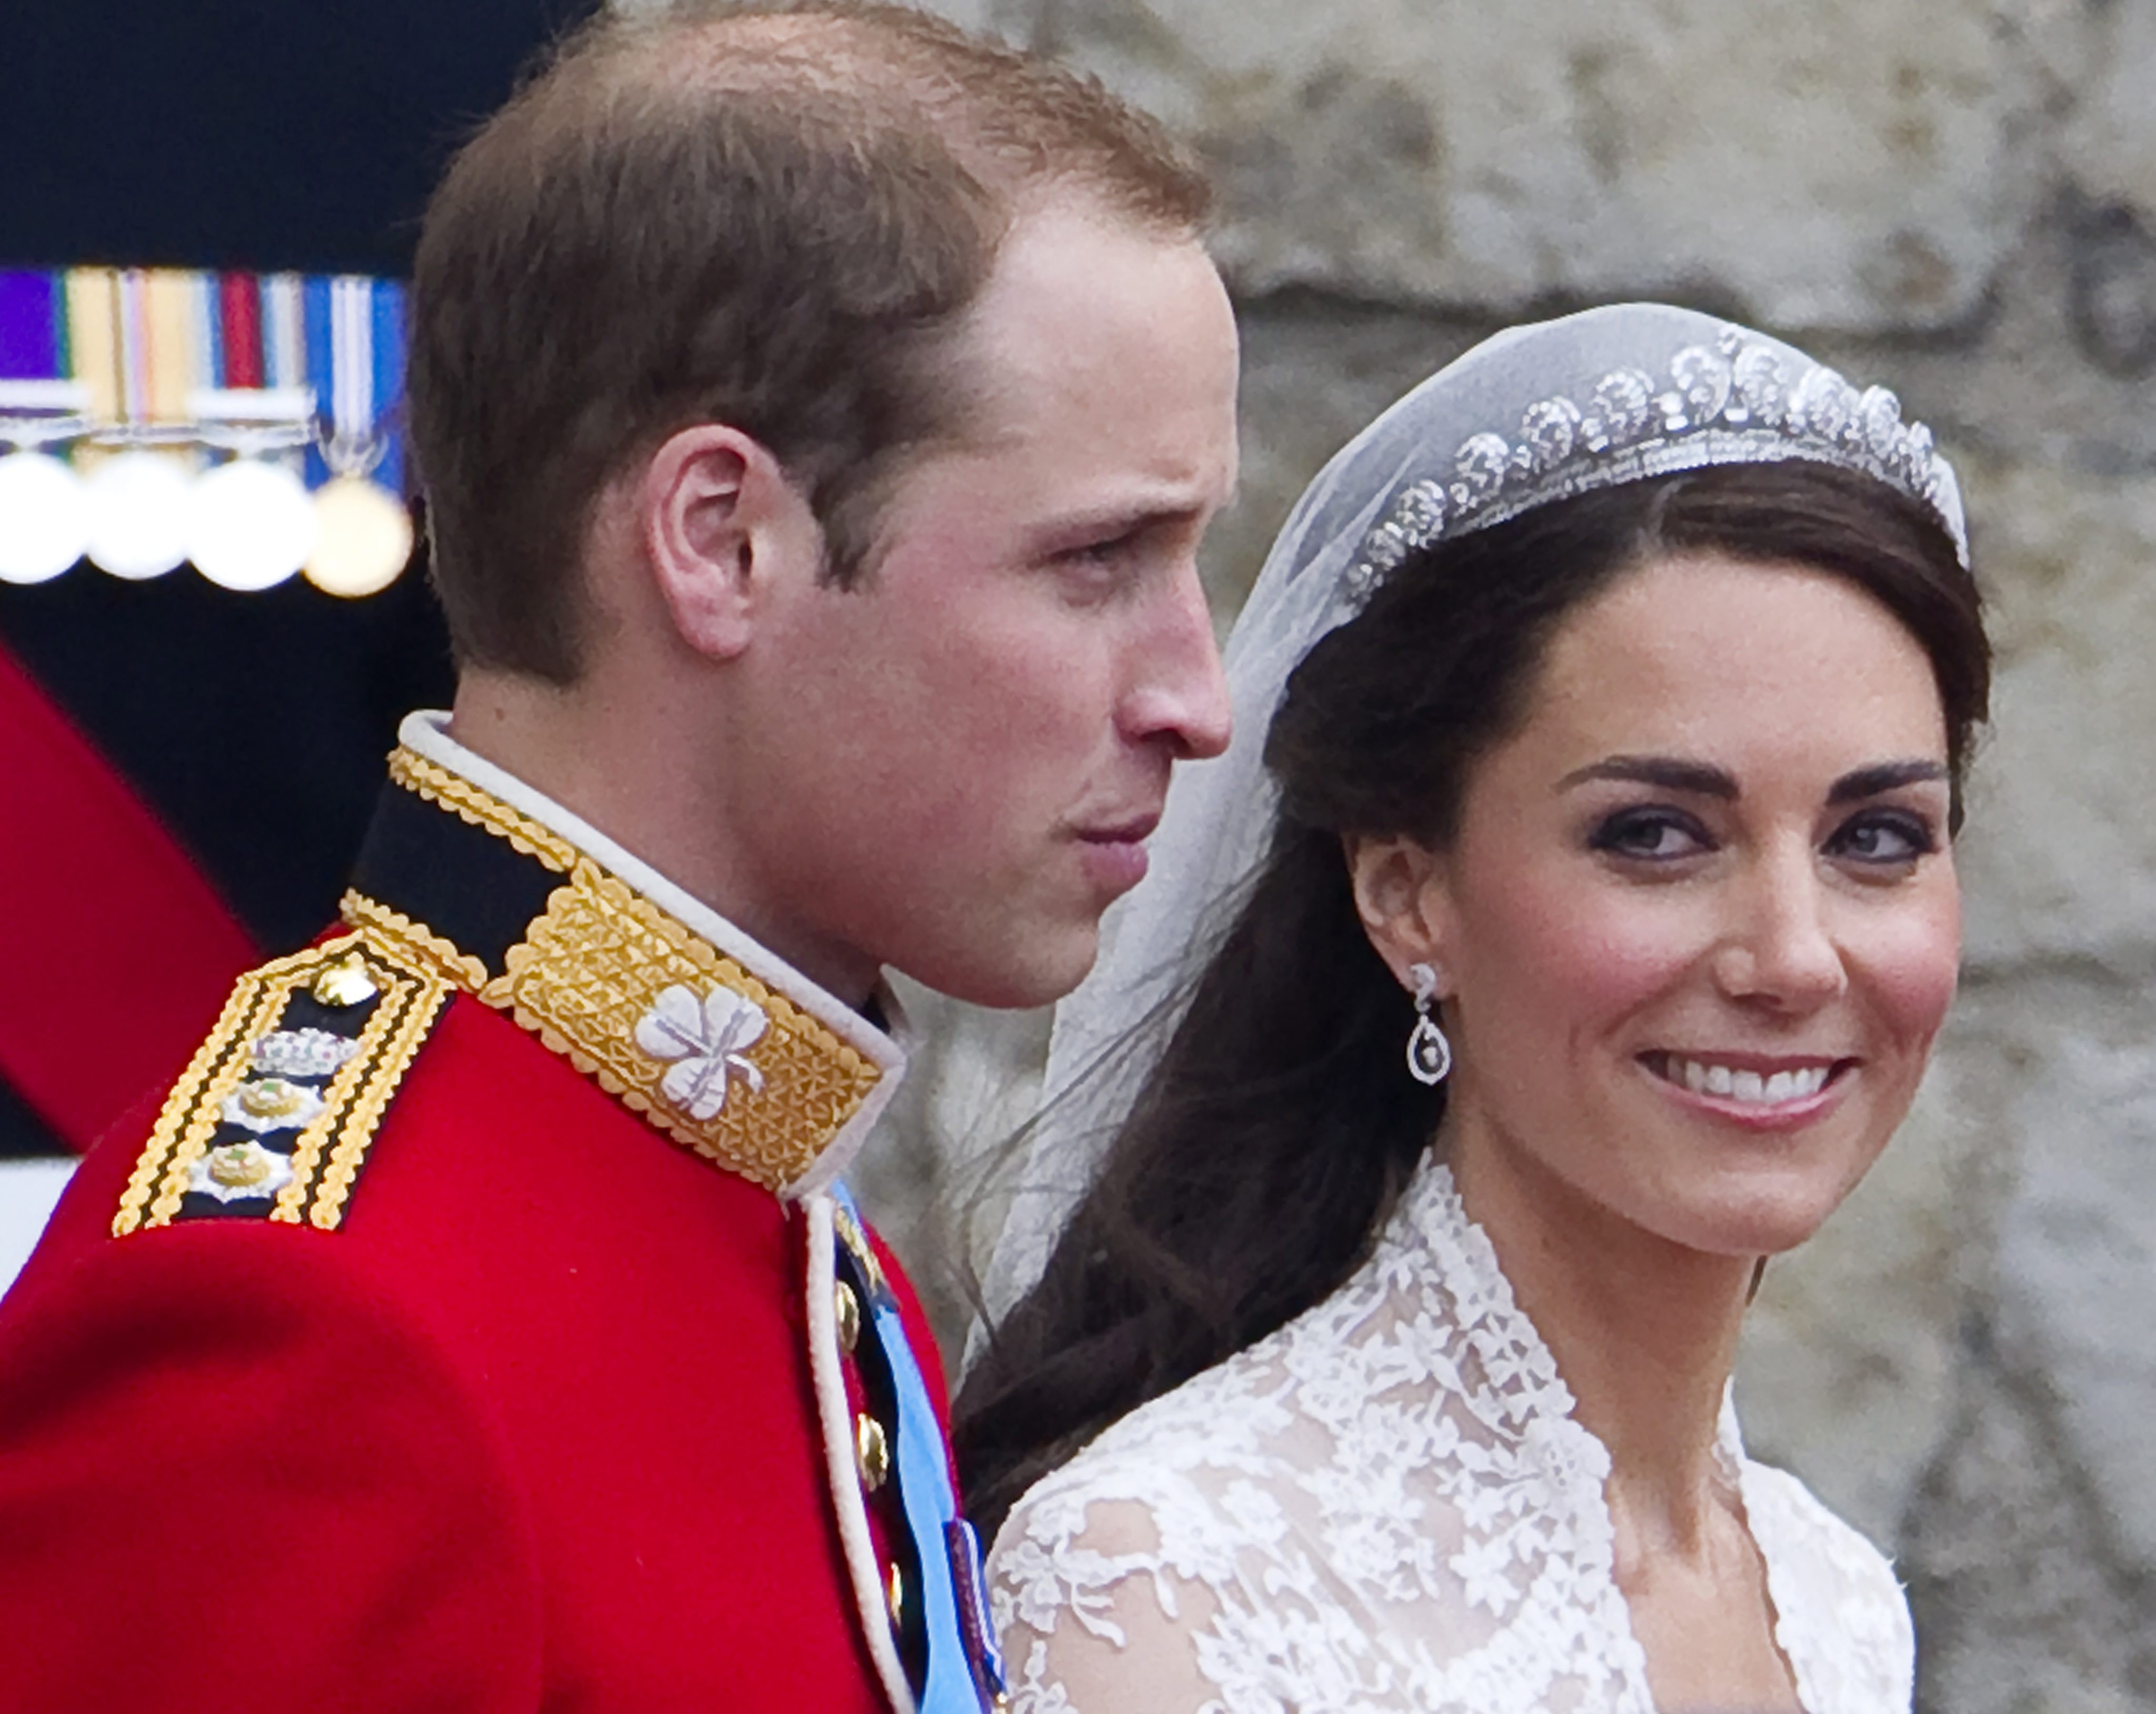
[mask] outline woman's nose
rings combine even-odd
[[[1807,850],[1764,859],[1731,899],[1732,916],[1714,960],[1717,980],[1729,998],[1788,1012],[1808,1012],[1837,997],[1846,986],[1847,969],[1829,916],[1831,902]]]

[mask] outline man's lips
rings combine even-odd
[[[1160,812],[1153,811],[1134,815],[1122,820],[1081,827],[1076,831],[1078,839],[1089,844],[1141,844],[1156,830],[1161,819]]]
[[[1075,829],[1075,836],[1083,854],[1085,868],[1095,884],[1111,897],[1127,892],[1143,879],[1149,864],[1144,842],[1158,827],[1161,815],[1154,810],[1113,821],[1093,824]]]

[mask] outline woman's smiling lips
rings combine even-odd
[[[1637,1061],[1666,1093],[1684,1105],[1752,1129],[1789,1130],[1810,1123],[1839,1101],[1860,1061],[1854,1058],[1825,1055],[1765,1055],[1743,1052],[1656,1050],[1638,1055]]]

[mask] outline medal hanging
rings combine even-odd
[[[59,377],[66,375],[64,304],[57,275],[23,272],[0,274],[0,444],[8,448],[0,463],[0,582],[25,585],[43,582],[67,571],[83,557],[90,530],[88,503],[80,480],[69,464],[42,449],[77,437],[87,426],[88,391]]]
[[[189,514],[189,557],[206,579],[226,589],[249,593],[274,587],[295,576],[315,547],[319,531],[312,505],[295,462],[311,434],[313,399],[300,386],[262,388],[261,316],[251,278],[203,276],[198,283],[195,324],[217,387],[192,398],[189,413],[203,424],[203,439],[236,454],[196,482]]]
[[[331,432],[322,449],[331,475],[313,498],[320,536],[305,568],[308,580],[328,593],[350,598],[372,594],[388,586],[406,568],[414,546],[409,511],[397,496],[371,477],[389,449],[377,426],[377,403],[393,389],[398,301],[395,287],[361,277],[339,277],[328,283]]]
[[[305,570],[316,587],[341,598],[368,595],[393,583],[411,557],[414,534],[401,490],[400,445],[384,423],[401,380],[403,294],[396,285],[360,278],[84,268],[59,272],[0,272],[0,582],[28,584],[54,578],[85,557],[125,581],[154,579],[191,560],[208,581],[238,593],[268,589]]]
[[[145,447],[148,426],[150,343],[145,276],[141,270],[88,269],[72,271],[68,280],[69,344],[78,377],[90,393],[94,420],[118,425],[110,432],[120,449],[104,453],[85,475],[90,518],[87,556],[100,568],[126,581],[141,581],[167,574],[185,560],[184,516],[190,471],[176,456]]]

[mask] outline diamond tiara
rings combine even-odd
[[[1438,474],[1414,480],[1398,494],[1387,516],[1367,533],[1346,579],[1358,602],[1413,552],[1445,537],[1495,525],[1543,505],[1625,482],[1712,465],[1798,459],[1829,464],[1875,477],[1923,504],[1948,531],[1964,566],[1969,557],[1957,480],[1922,423],[1904,423],[1897,395],[1879,385],[1860,390],[1835,371],[1731,326],[1712,344],[1687,344],[1670,359],[1666,383],[1640,367],[1620,367],[1601,376],[1583,404],[1564,393],[1537,399],[1523,410],[1514,438],[1488,429],[1467,436]]]

